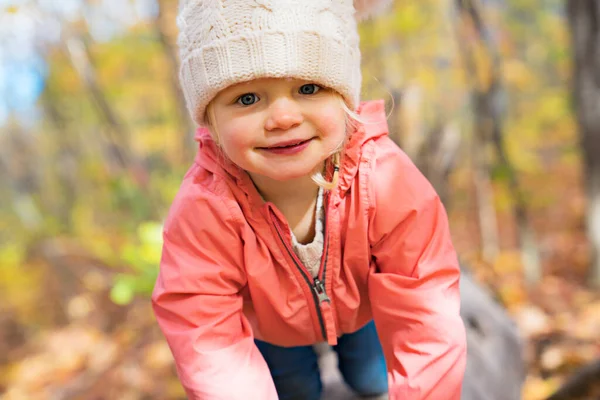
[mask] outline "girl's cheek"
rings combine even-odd
[[[325,133],[330,135],[339,133],[345,130],[345,118],[339,109],[330,108],[323,111],[323,117],[321,123],[321,130]]]
[[[239,145],[244,142],[248,136],[248,126],[238,122],[230,121],[227,128],[223,134],[232,144]]]

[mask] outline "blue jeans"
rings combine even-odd
[[[342,335],[338,340],[338,344],[332,347],[338,356],[338,366],[346,383],[360,396],[371,396],[386,393],[388,389],[386,363],[373,321],[354,333]],[[287,348],[273,345],[259,340],[255,340],[256,345],[263,356],[270,370],[280,400],[319,400],[322,390],[322,384],[316,354],[312,346],[303,346]]]

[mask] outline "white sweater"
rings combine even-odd
[[[299,243],[293,233],[291,233],[293,249],[300,260],[306,267],[313,277],[316,277],[319,271],[320,263],[323,251],[324,241],[324,218],[323,193],[323,189],[320,187],[318,194],[315,212],[315,235],[313,241],[307,244],[303,244]]]

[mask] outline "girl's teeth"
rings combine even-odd
[[[303,142],[299,142],[297,143],[296,143],[284,146],[276,146],[276,148],[281,148],[292,147],[300,144],[301,143]]]

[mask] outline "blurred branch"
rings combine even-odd
[[[119,164],[122,169],[127,169],[132,164],[130,147],[128,141],[129,135],[124,126],[119,120],[116,114],[108,103],[97,82],[96,72],[91,60],[88,48],[80,37],[71,35],[65,39],[65,46],[71,62],[85,86],[89,95],[98,108],[101,117],[109,127],[112,135],[108,136]]]
[[[40,183],[37,174],[39,167],[37,163],[39,159],[35,153],[35,144],[30,136],[17,124],[11,124],[7,127],[5,136],[0,143],[0,175],[6,182],[3,187],[8,189],[13,210],[18,217],[23,227],[34,232],[42,225],[42,217],[43,213],[33,195],[38,192]]]
[[[58,178],[61,196],[61,204],[57,205],[54,214],[58,216],[61,222],[65,224],[65,228],[69,231],[72,226],[72,211],[75,205],[75,200],[77,193],[77,168],[79,156],[78,150],[71,141],[73,136],[68,123],[56,105],[56,101],[55,96],[48,84],[41,96],[41,105],[50,122],[55,127],[55,134],[52,136],[57,143],[57,153],[54,157],[54,164],[57,168],[52,172],[56,172]]]

